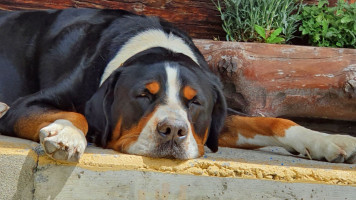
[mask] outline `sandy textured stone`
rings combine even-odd
[[[257,151],[252,151],[237,149],[222,148],[216,153],[208,153],[202,158],[185,161],[162,159],[156,159],[132,155],[122,154],[109,150],[104,150],[90,146],[78,164],[66,164],[55,162],[44,156],[40,156],[37,170],[35,174],[35,199],[178,199],[300,199],[307,199],[314,198],[318,199],[343,198],[352,199],[356,192],[356,165],[336,164],[306,160],[300,157],[291,156],[281,148],[270,148]]]
[[[356,121],[356,50],[352,49],[322,48],[286,45],[263,44],[251,43],[221,42],[202,40],[196,40],[194,41],[202,52],[214,72],[218,73],[221,77],[225,87],[225,92],[230,106],[234,108],[241,109],[247,113],[253,115],[295,117],[305,117],[341,120]]]
[[[209,177],[189,175],[169,174],[153,172],[137,171],[111,171],[97,172],[77,167],[69,167],[65,168],[58,166],[53,166],[41,171],[37,173],[37,176],[41,176],[42,182],[37,184],[35,195],[35,199],[83,199],[87,200],[104,199],[140,199],[138,200],[161,199],[169,200],[212,199],[230,200],[239,199],[344,199],[353,199],[356,194],[356,187],[349,186],[325,185],[306,183],[289,183],[274,181],[257,180],[249,179]]]

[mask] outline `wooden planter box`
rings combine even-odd
[[[296,118],[305,118],[324,119],[330,119],[323,122],[317,121],[315,125],[326,124],[331,131],[340,131],[340,126],[345,126],[343,132],[350,132],[355,134],[356,108],[356,49],[308,47],[303,46],[229,42],[205,40],[194,40],[196,44],[204,55],[212,70],[220,76],[223,83],[229,106],[233,108],[254,116],[266,116]],[[334,128],[330,128],[330,120],[339,121]]]

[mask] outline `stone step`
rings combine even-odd
[[[110,150],[89,146],[79,163],[60,163],[50,159],[40,151],[38,143],[16,138],[0,136],[0,199],[266,199],[353,199],[356,195],[356,165],[337,164],[308,160],[303,157],[293,156],[280,148],[272,147],[259,150],[249,150],[222,148],[216,153],[207,153],[201,158],[184,161],[165,159],[156,159],[139,156],[123,154]]]

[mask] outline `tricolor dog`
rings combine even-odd
[[[350,136],[332,135],[310,130],[284,119],[259,117],[249,117],[227,114],[227,107],[219,80],[209,69],[202,55],[187,35],[160,18],[136,15],[120,10],[72,9],[65,10],[0,12],[0,101],[9,105],[10,109],[0,118],[0,133],[40,142],[48,156],[58,160],[78,161],[85,149],[88,141],[104,148],[108,148],[125,153],[156,157],[183,159],[197,158],[204,154],[204,144],[214,152],[218,151],[218,145],[236,148],[256,148],[273,145],[283,147],[292,153],[303,154],[313,159],[350,163],[356,163],[356,138]],[[3,105],[2,112],[7,109]]]

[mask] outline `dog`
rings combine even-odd
[[[333,135],[310,130],[286,119],[262,117],[252,117],[227,113],[227,107],[219,78],[211,72],[204,58],[187,34],[160,18],[138,15],[122,10],[72,9],[61,10],[0,12],[0,101],[9,105],[10,109],[3,105],[3,115],[0,120],[0,134],[29,139],[41,143],[47,155],[56,160],[78,162],[85,149],[88,141],[104,148],[108,148],[125,153],[154,157],[181,159],[191,159],[204,155],[204,144],[213,152],[218,151],[218,146],[253,149],[268,146],[280,146],[294,154],[303,154],[312,159],[341,163],[356,163],[356,138],[351,136]]]

